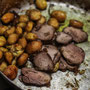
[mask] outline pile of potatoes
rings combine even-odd
[[[2,71],[8,78],[12,80],[16,78],[18,72],[18,68],[21,67],[23,67],[26,63],[30,55],[35,53],[41,50],[42,46],[42,43],[39,39],[38,41],[38,36],[36,34],[32,33],[33,28],[38,24],[42,24],[47,23],[55,28],[57,30],[59,27],[60,23],[64,22],[66,18],[66,13],[64,11],[56,10],[51,13],[51,15],[50,19],[46,23],[46,17],[42,16],[40,10],[43,10],[47,8],[47,4],[46,0],[36,0],[35,4],[36,4],[37,9],[33,9],[27,10],[25,15],[17,15],[17,17],[14,13],[10,12],[5,13],[1,18],[2,25],[0,25],[0,71]],[[77,27],[81,28],[83,25],[83,23],[75,20],[71,20],[70,23],[71,26]]]

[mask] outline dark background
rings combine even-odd
[[[15,88],[11,85],[8,83],[7,82],[5,79],[4,80],[0,74],[0,90],[21,90],[16,88]]]

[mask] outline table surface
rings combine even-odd
[[[16,89],[13,87],[8,83],[7,82],[5,79],[4,80],[0,74],[0,90],[19,90],[17,89]]]

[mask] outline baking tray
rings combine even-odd
[[[18,76],[20,75],[21,71],[19,70],[17,77],[14,81],[12,81],[9,79],[1,72],[0,73],[6,81],[15,87],[23,90],[30,90],[28,89],[33,90],[90,90],[90,10],[89,12],[90,4],[90,0],[48,0],[48,6],[46,10],[42,11],[42,13],[47,19],[48,20],[50,16],[48,15],[54,10],[62,10],[66,12],[67,12],[67,19],[63,25],[64,26],[62,26],[57,30],[62,31],[62,29],[68,26],[70,18],[71,19],[76,19],[82,21],[84,24],[84,28],[83,26],[84,31],[88,33],[88,41],[84,43],[76,44],[80,47],[82,47],[86,54],[84,62],[82,63],[79,69],[82,73],[83,70],[84,72],[81,76],[79,73],[76,75],[72,72],[68,71],[64,72],[58,71],[55,73],[54,73],[51,75],[52,79],[49,87],[43,86],[44,87],[29,86],[29,85],[27,86],[23,84],[23,83],[18,80]],[[36,7],[32,4],[31,6],[28,1],[25,0],[22,4],[20,9],[16,9],[15,11],[19,14],[25,14],[26,10],[35,8]],[[26,67],[32,67],[32,65],[30,61],[28,61],[26,65]]]

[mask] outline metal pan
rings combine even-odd
[[[29,90],[27,89],[36,90],[90,90],[90,10],[89,12],[90,8],[90,0],[48,0],[48,6],[47,10],[42,11],[42,14],[47,17],[48,20],[49,16],[50,11],[51,13],[54,10],[61,10],[66,11],[68,16],[66,21],[63,26],[62,26],[58,29],[61,30],[66,27],[67,27],[67,26],[69,19],[75,19],[79,20],[83,22],[85,26],[84,25],[84,29],[88,34],[88,41],[84,43],[78,44],[78,46],[83,48],[86,54],[85,60],[82,64],[79,69],[81,71],[85,71],[85,73],[81,73],[76,75],[72,72],[66,71],[68,72],[63,72],[59,71],[55,73],[52,74],[52,79],[50,87],[41,87],[31,86],[27,86],[22,83],[18,80],[18,76],[17,77],[14,81],[9,80],[5,75],[2,75],[4,74],[0,72],[0,73],[5,79],[6,80],[10,83],[15,87],[19,88],[23,90]],[[21,9],[15,11],[20,14],[24,14],[27,9],[31,8],[35,8],[34,5],[29,5],[28,1],[24,1],[26,2],[23,2]],[[31,67],[32,66],[30,62],[28,60],[27,65],[27,67]],[[20,75],[20,71],[19,69],[18,75],[19,75]],[[49,11],[49,13],[47,12]],[[81,74],[83,75],[80,75]]]

